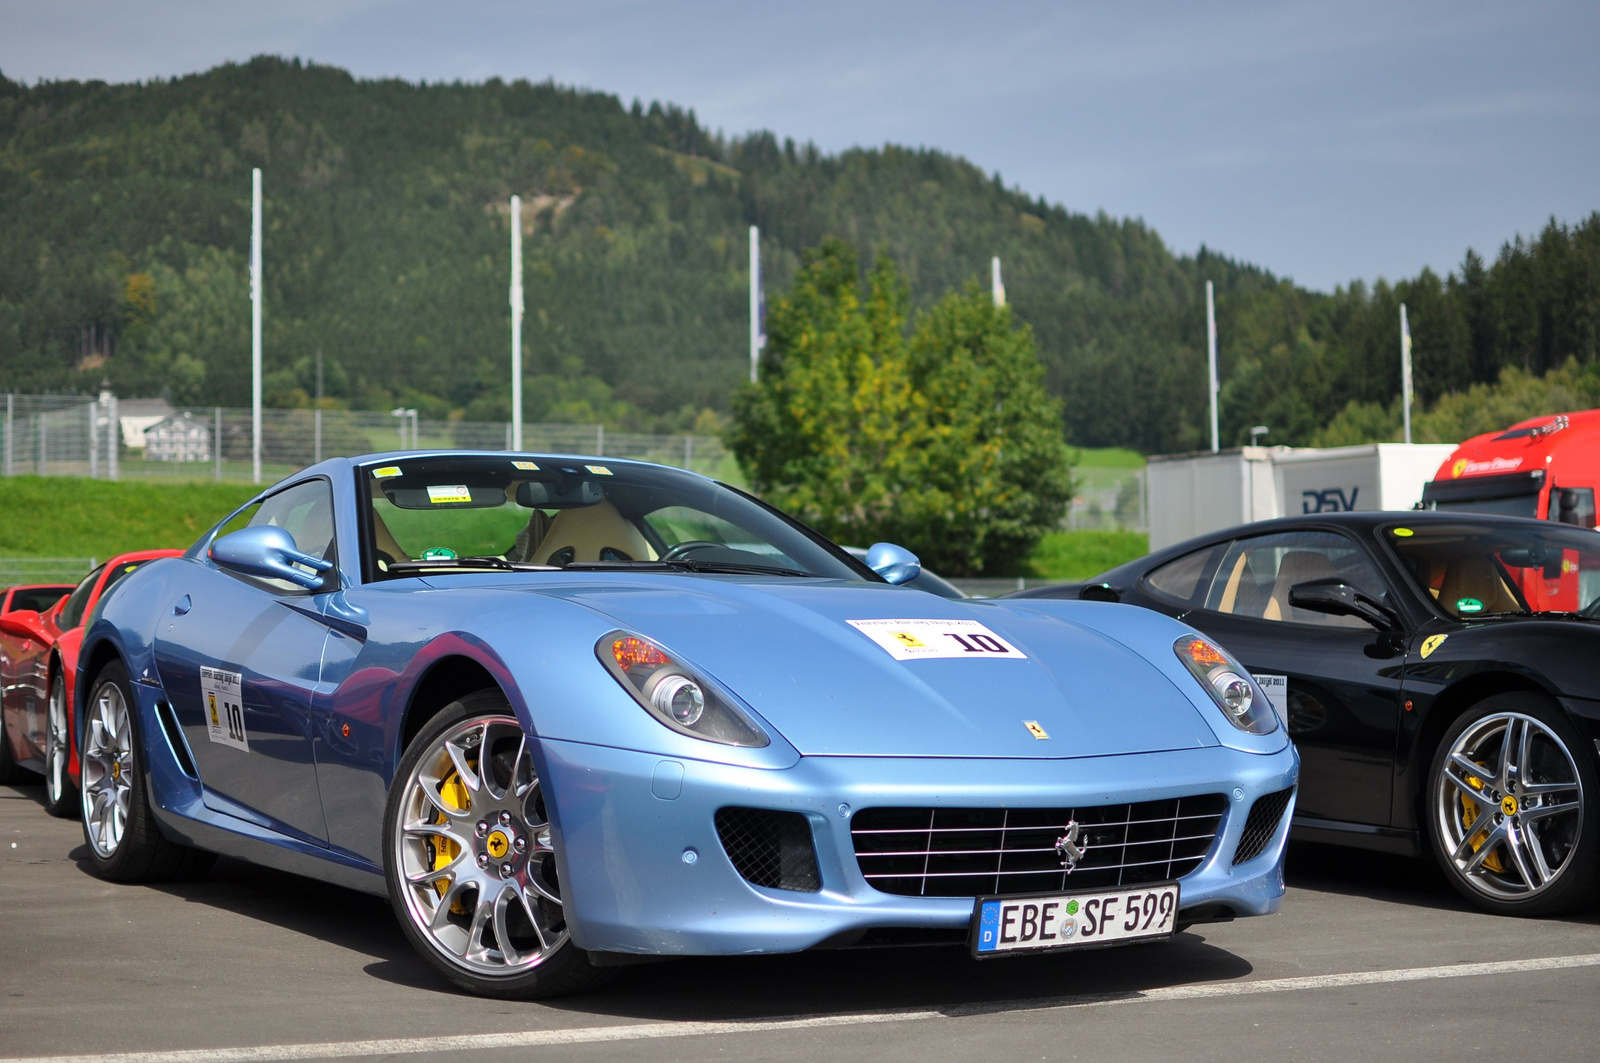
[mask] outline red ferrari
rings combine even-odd
[[[0,590],[0,614],[16,610],[32,610],[38,612],[44,611],[75,588],[72,584],[41,584],[39,585],[20,585]]]
[[[77,815],[76,799],[80,773],[72,716],[74,678],[84,621],[104,594],[126,575],[153,558],[181,556],[182,551],[169,549],[122,553],[93,570],[68,593],[42,612],[22,608],[0,613],[0,783],[23,782],[29,769],[45,775],[47,809],[55,816]]]

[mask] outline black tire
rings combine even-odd
[[[213,855],[173,841],[162,833],[149,806],[147,769],[134,702],[125,668],[119,660],[105,664],[93,681],[85,707],[88,718],[82,752],[81,821],[92,870],[103,879],[120,882],[151,882],[191,876],[204,870],[214,859]],[[109,802],[120,795],[126,807],[118,833],[113,821],[102,816],[102,797]],[[99,722],[103,704],[117,721],[113,735]],[[124,716],[117,718],[114,702],[119,698]]]
[[[49,814],[58,818],[68,818],[80,814],[81,800],[78,789],[71,781],[67,768],[73,744],[71,733],[72,724],[70,707],[65,705],[65,689],[63,676],[57,670],[51,680],[47,711],[46,737],[44,754],[45,808]],[[58,713],[62,714],[62,719],[58,720]]]
[[[522,732],[501,690],[494,688],[474,692],[446,706],[424,726],[404,752],[391,785],[384,818],[384,859],[390,898],[401,927],[416,951],[448,981],[479,996],[507,999],[533,999],[569,994],[593,988],[613,977],[615,970],[596,968],[567,935],[560,901],[543,901],[535,890],[560,896],[540,782],[525,751]],[[419,771],[434,771],[442,795],[458,777],[448,765],[447,742],[478,772],[475,749],[491,748],[491,779],[478,779],[478,789],[458,783],[450,814],[428,800]],[[505,920],[509,949],[501,949],[490,926],[476,943],[468,926],[490,890],[513,890],[531,906],[511,909]],[[453,829],[449,837],[404,829],[402,819],[413,824],[425,819]],[[407,878],[408,866],[440,870],[438,880],[414,881]],[[480,817],[494,829],[473,828],[470,821]],[[514,870],[497,876],[494,862]],[[462,817],[457,831],[451,815]]]
[[[1546,916],[1592,905],[1600,882],[1600,818],[1593,804],[1600,788],[1594,752],[1558,705],[1539,695],[1516,692],[1491,696],[1468,710],[1443,734],[1430,763],[1422,810],[1433,855],[1454,887],[1473,904],[1492,913],[1521,916]]]

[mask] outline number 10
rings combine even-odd
[[[982,653],[987,652],[1004,654],[1008,652],[1008,648],[997,639],[985,634],[974,634],[967,636],[946,632],[947,636],[957,641],[967,653]]]

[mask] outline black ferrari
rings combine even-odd
[[[1262,522],[1196,538],[1109,571],[1089,582],[1025,590],[1016,597],[1073,597],[1143,606],[1182,619],[1235,654],[1255,676],[1300,748],[1302,771],[1293,824],[1295,837],[1419,855],[1426,846],[1461,893],[1484,909],[1509,914],[1548,914],[1594,903],[1600,870],[1600,532],[1547,521],[1458,513],[1387,513],[1314,515]]]

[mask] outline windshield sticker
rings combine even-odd
[[[460,503],[468,503],[472,502],[470,490],[466,485],[429,485],[426,489],[430,503],[435,504]]]
[[[896,660],[951,658],[1026,659],[1026,655],[976,620],[894,619],[847,620],[847,622],[883,648]]]
[[[1266,695],[1270,704],[1282,719],[1287,720],[1288,716],[1287,699],[1287,675],[1254,674],[1253,677]]]
[[[1408,528],[1395,528],[1391,533],[1397,537],[1410,537],[1414,535],[1413,529]]]
[[[523,461],[519,460],[512,463],[515,469],[527,471],[538,471],[539,467],[536,463],[528,461]]]
[[[592,474],[597,475],[609,476],[614,474],[606,467],[598,465],[585,465],[584,468]]]
[[[446,547],[435,547],[424,550],[419,560],[429,561],[434,560],[451,560],[456,559],[458,555],[453,549]]]
[[[402,475],[402,471],[400,467],[396,466],[385,466],[374,469],[372,475],[376,478],[382,478],[397,477]]]
[[[1484,607],[1483,602],[1477,599],[1468,597],[1457,599],[1456,606],[1457,612],[1461,614],[1474,614],[1483,611]]]
[[[249,749],[242,710],[242,674],[229,672],[202,666],[200,670],[202,700],[205,714],[208,738],[212,742],[234,747],[248,753]]]
[[[1420,649],[1420,655],[1423,659],[1427,658],[1444,643],[1448,636],[1447,634],[1440,634],[1427,637],[1422,643]]]

